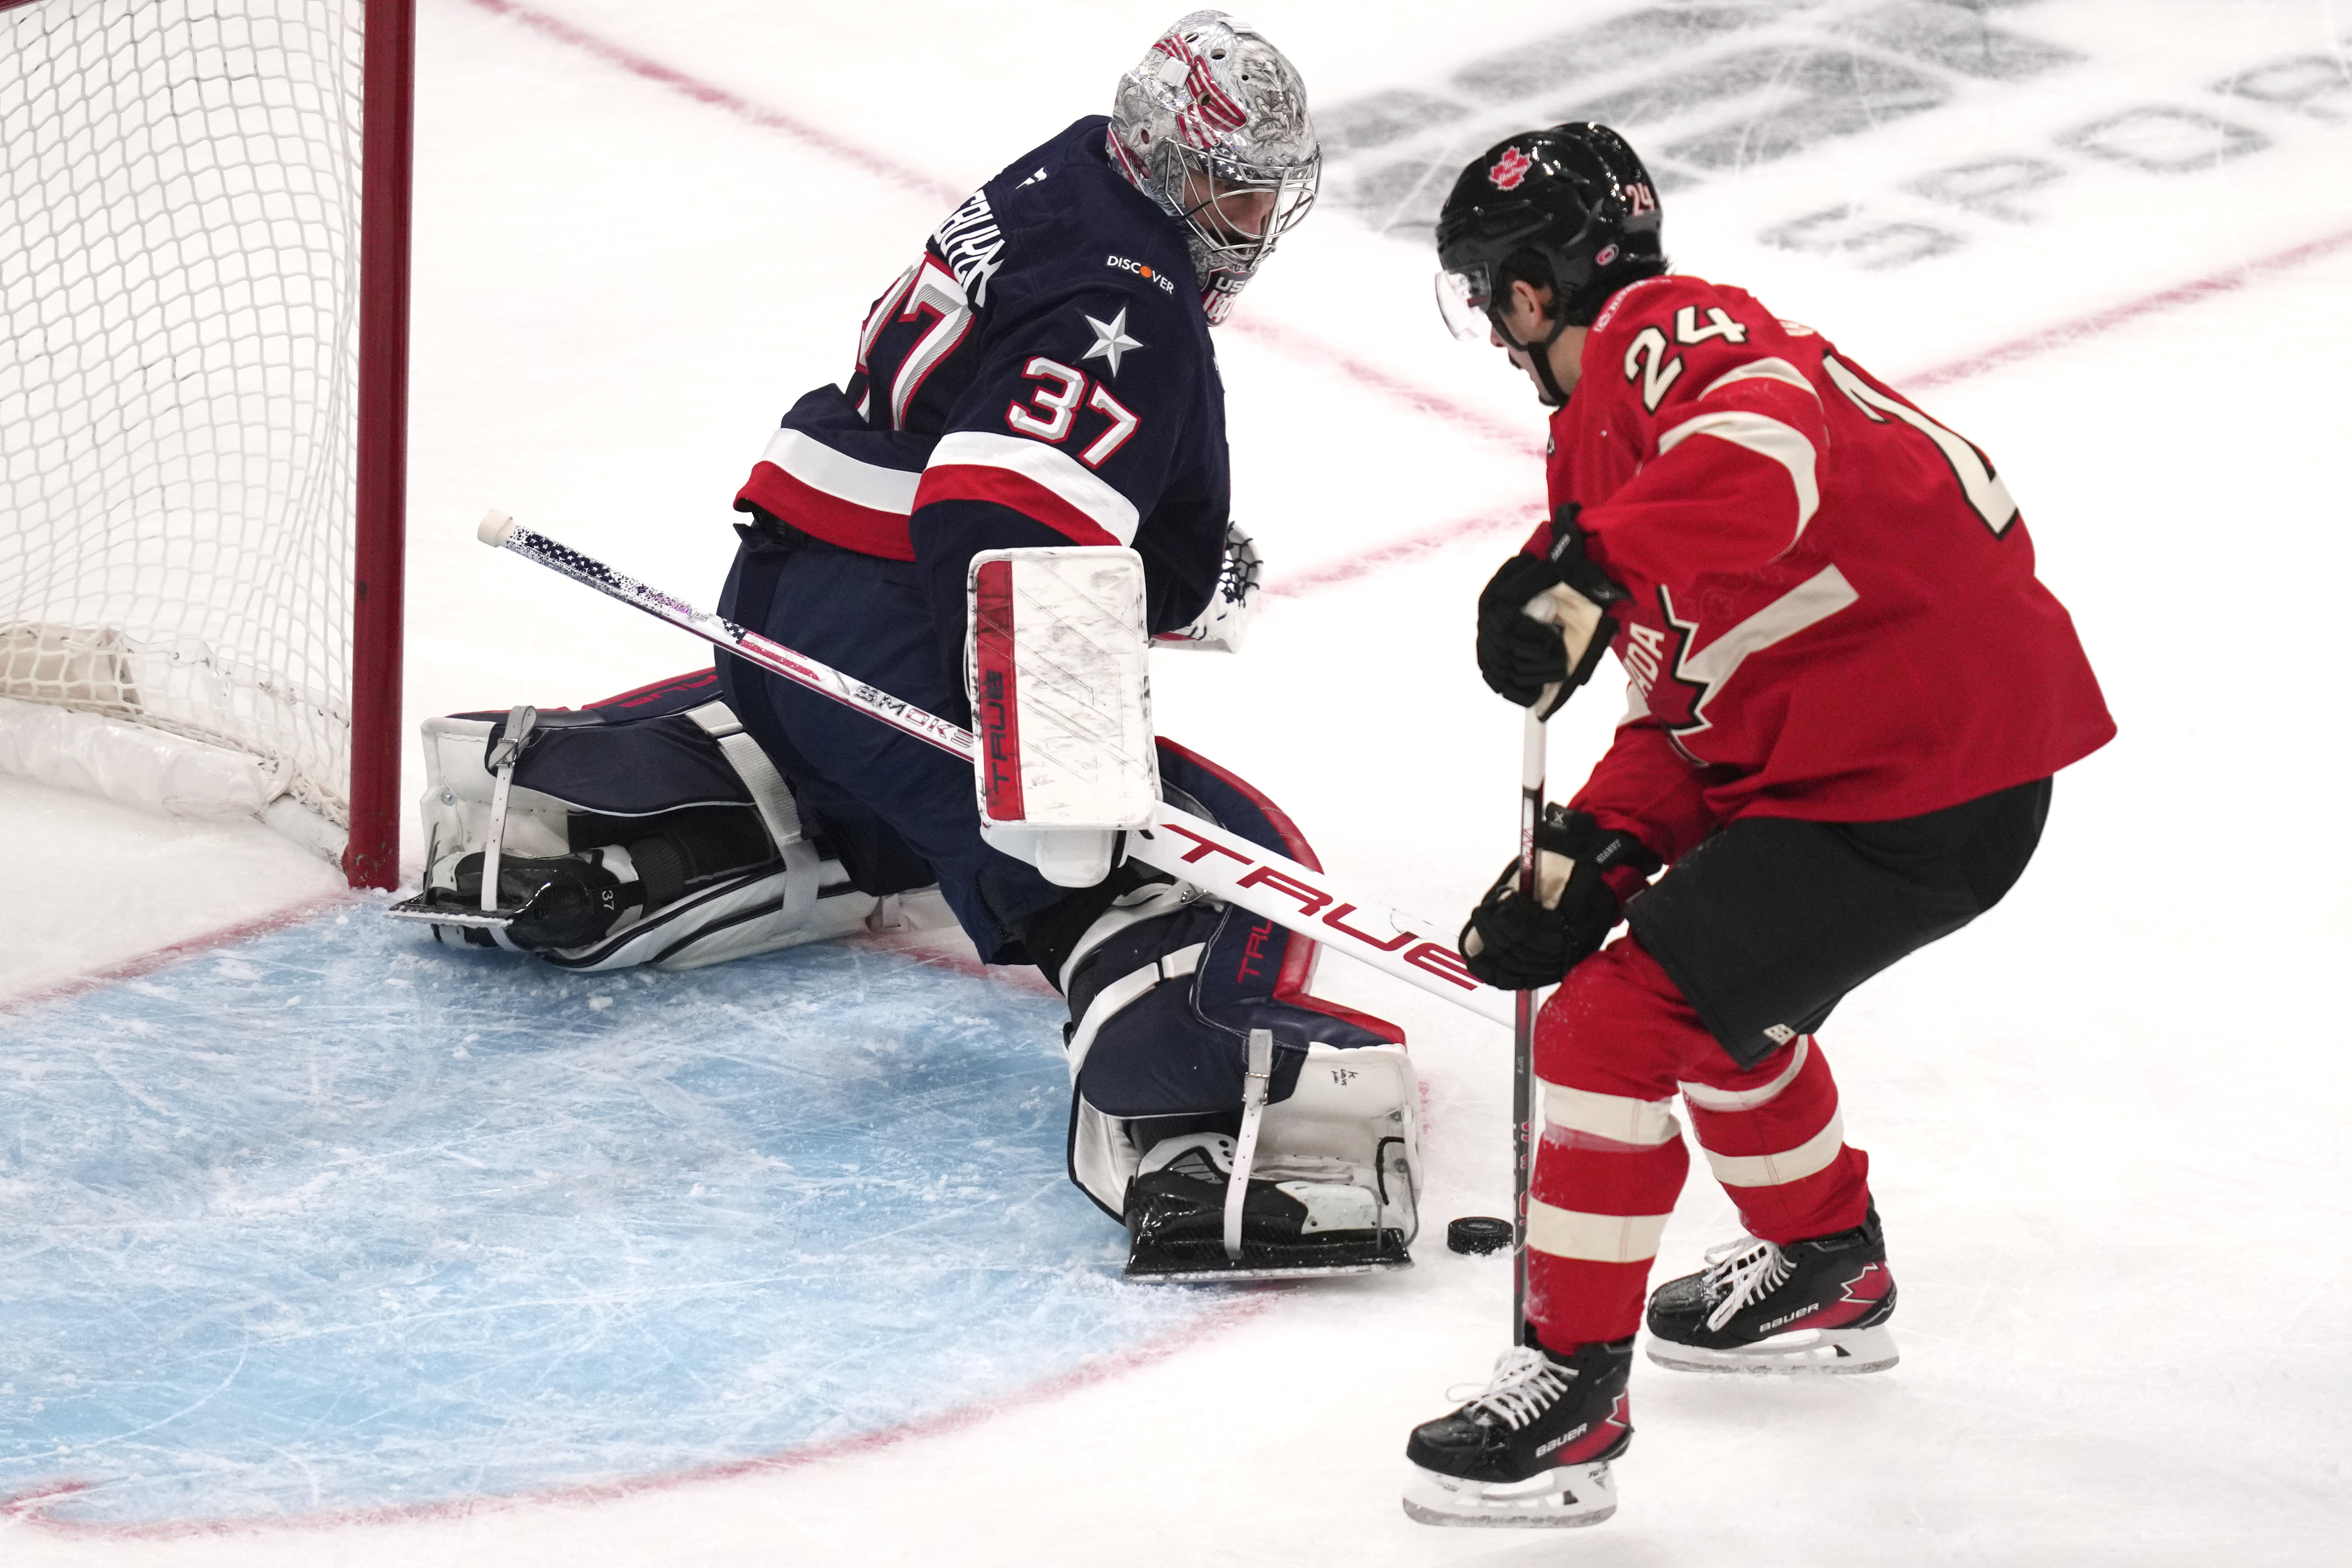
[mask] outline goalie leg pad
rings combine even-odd
[[[1102,1208],[1129,1224],[1135,1244],[1129,1272],[1138,1278],[1309,1272],[1402,1266],[1418,1225],[1418,1084],[1396,1026],[1314,997],[1315,943],[1180,882],[1137,878],[1085,931],[1053,973],[1071,1002],[1067,1040],[1074,1084],[1069,1173]],[[1285,816],[1239,779],[1165,742],[1160,744],[1162,790],[1175,803],[1311,865],[1311,852]],[[1223,1244],[1225,1186],[1237,1154],[1255,1152],[1244,1258],[1230,1258]],[[1238,1150],[1250,1089],[1249,1035],[1272,1037],[1255,1151]],[[1366,1223],[1340,1226],[1343,1213]]]
[[[429,786],[421,806],[429,850],[425,891],[393,913],[434,923],[437,937],[531,952],[562,966],[599,971],[647,963],[683,969],[853,931],[878,908],[805,831],[794,792],[717,695],[716,676],[705,669],[581,709],[536,713],[519,748],[502,746],[514,714],[476,713],[427,721],[423,731]],[[496,896],[484,904],[482,886],[492,829],[499,834]],[[917,903],[911,924],[940,924],[944,914]]]

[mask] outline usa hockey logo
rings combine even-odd
[[[1533,165],[1533,161],[1517,148],[1507,148],[1496,163],[1489,172],[1490,182],[1500,191],[1515,190],[1523,181]]]

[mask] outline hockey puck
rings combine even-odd
[[[1486,1216],[1464,1216],[1452,1221],[1448,1224],[1446,1239],[1449,1249],[1457,1254],[1486,1254],[1507,1249],[1512,1246],[1514,1228],[1510,1220]]]

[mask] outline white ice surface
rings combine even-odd
[[[1927,407],[1993,454],[2032,528],[2044,576],[2074,613],[2124,735],[2062,780],[2042,855],[2000,910],[1858,992],[1823,1034],[1887,1221],[1904,1299],[1895,1373],[1817,1385],[1692,1379],[1641,1366],[1618,1518],[1569,1542],[1431,1532],[1395,1505],[1402,1436],[1500,1348],[1507,1272],[1425,1242],[1409,1276],[1268,1294],[1265,1311],[1177,1357],[950,1433],[809,1467],[578,1505],[487,1508],[471,1517],[170,1540],[83,1539],[0,1518],[0,1560],[28,1564],[1071,1563],[2333,1563],[2352,1537],[2346,1036],[2327,980],[2348,932],[2338,605],[2347,567],[2338,366],[2352,359],[2352,251],[2341,251],[1923,395]],[[1166,13],[1129,4],[832,8],[559,0],[564,17],[937,181],[919,192],[456,0],[423,0],[409,713],[583,700],[697,661],[678,637],[471,541],[488,505],[708,601],[731,552],[726,502],[780,409],[845,363],[856,319],[955,194],[1099,100]],[[1239,515],[1261,540],[1276,593],[1253,635],[1249,690],[1287,689],[1277,728],[1218,659],[1163,660],[1154,706],[1163,731],[1238,769],[1292,812],[1332,869],[1410,909],[1460,910],[1509,849],[1517,723],[1468,668],[1462,608],[1540,501],[1538,413],[1490,354],[1452,346],[1427,305],[1427,256],[1331,213],[1300,229],[1240,311],[1286,334],[1225,332]],[[2211,87],[2266,61],[2343,58],[2341,5],[2052,0],[1985,8],[1991,23],[2078,50],[2084,62],[2013,89],[1961,83],[1950,106],[1668,197],[1670,247],[1684,268],[1743,285],[1893,380],[2352,227],[2352,102],[2261,103]],[[310,897],[320,880],[287,847],[0,784],[0,821],[25,880],[0,984],[22,991]],[[1328,104],[1443,79],[1514,36],[1624,14],[1631,4],[1490,4],[1429,9],[1297,2],[1250,7]],[[1430,1215],[1500,1211],[1507,1201],[1507,1041],[1486,1026],[1334,962],[1326,988],[1410,1026],[1429,1100]],[[2063,150],[2068,129],[2146,105],[2182,106],[2257,130],[2269,145],[2221,165],[2160,175]],[[1763,230],[1843,202],[1961,236],[1950,253],[1886,271],[1760,244]],[[1903,188],[1936,167],[2013,154],[2063,168],[2014,220],[1931,205]],[[1475,519],[1457,546],[1284,599],[1283,580]],[[1717,1191],[1693,1179],[1659,1264],[1675,1272],[1734,1225]],[[1579,773],[1613,716],[1597,693],[1556,723],[1555,773]],[[1448,400],[1460,416],[1411,406],[1299,339]],[[1800,6],[1789,26],[1829,26],[1875,6]]]

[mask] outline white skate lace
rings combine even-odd
[[[1704,1285],[1708,1299],[1717,1303],[1706,1321],[1710,1331],[1722,1329],[1738,1312],[1781,1285],[1791,1274],[1794,1267],[1775,1243],[1745,1237],[1739,1240],[1712,1247],[1706,1254],[1706,1269]]]
[[[1574,1373],[1550,1362],[1538,1349],[1517,1345],[1500,1354],[1486,1386],[1467,1402],[1494,1413],[1514,1430],[1528,1424],[1565,1391]],[[1461,1398],[1472,1384],[1448,1390],[1448,1398]]]

